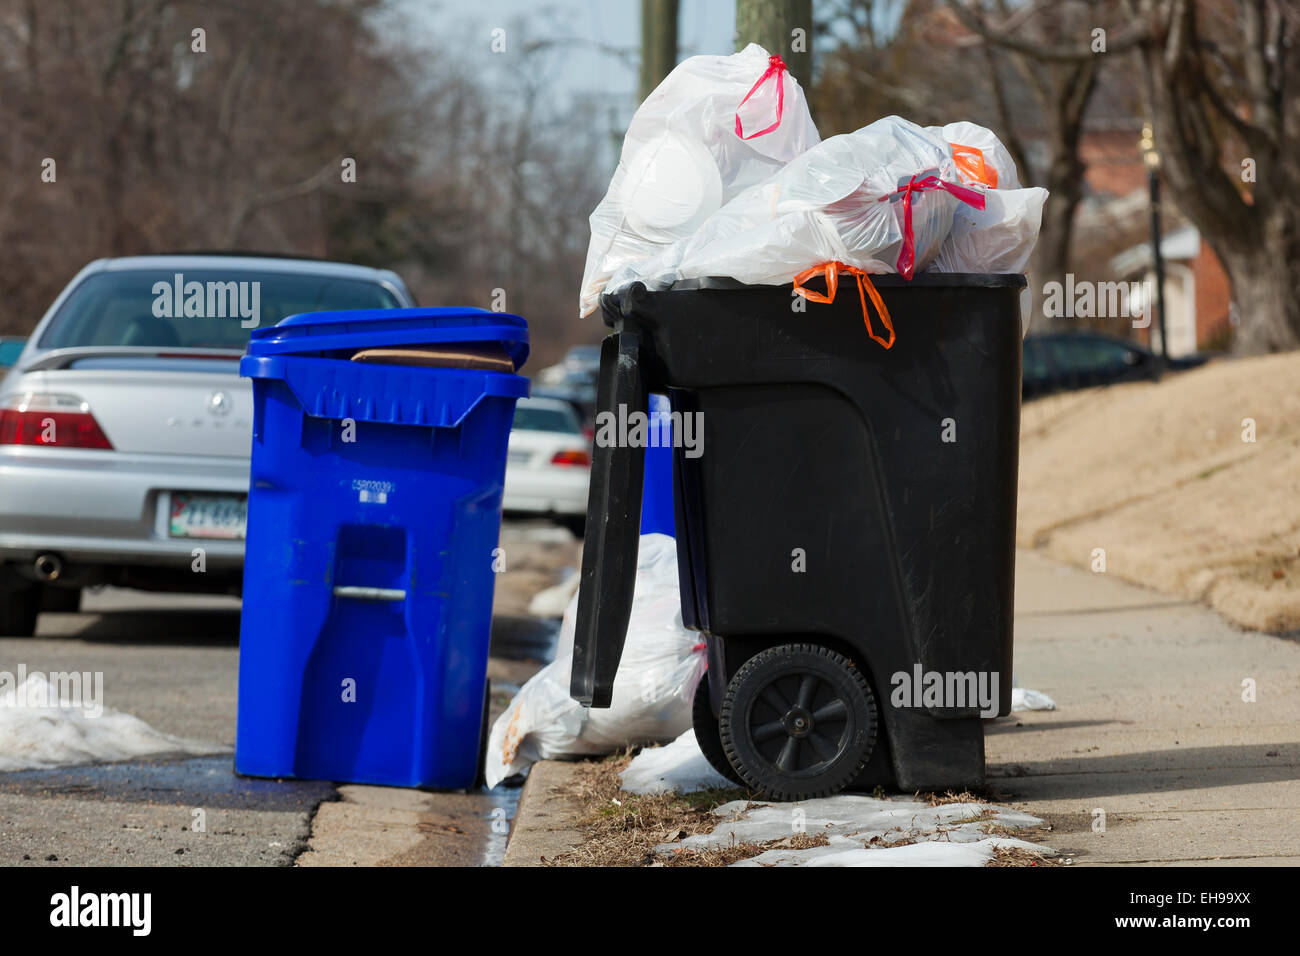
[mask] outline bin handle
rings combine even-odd
[[[333,591],[334,596],[359,600],[386,602],[399,602],[406,600],[407,592],[402,589],[397,589],[361,586],[334,586]]]
[[[837,291],[839,273],[843,272],[855,276],[858,286],[864,323],[869,336],[887,350],[894,345],[895,333],[890,314],[882,298],[866,272],[859,268],[837,261],[829,261],[806,270],[793,277],[794,293],[810,301],[826,304],[834,303]],[[867,306],[868,295],[875,307],[880,320],[888,334],[888,339],[882,338],[873,330]],[[804,283],[818,275],[823,275],[828,291],[823,294],[805,287]]]

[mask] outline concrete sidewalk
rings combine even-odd
[[[1203,605],[1136,587],[1102,574],[1059,566],[1035,552],[1020,551],[1017,564],[1015,673],[1021,685],[1050,693],[1059,710],[1017,714],[986,729],[990,787],[1011,794],[1014,804],[1053,823],[1058,835],[1049,842],[1080,864],[1300,864],[1300,642],[1236,629]],[[1257,702],[1243,702],[1243,681],[1254,681]]]
[[[1034,551],[1018,553],[1015,670],[1020,684],[1052,695],[1058,711],[1020,713],[990,723],[986,729],[989,787],[1001,800],[1049,821],[1054,829],[1047,842],[1080,865],[1237,863],[1255,865],[1300,862],[1300,642],[1238,630],[1204,606],[1137,587],[1107,576],[1057,565]],[[571,824],[577,806],[562,793],[574,765],[546,762],[536,766],[522,796],[506,856],[506,865],[536,865],[581,841]],[[1254,680],[1257,702],[1244,703],[1242,681]]]

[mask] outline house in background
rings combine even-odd
[[[1185,225],[1161,237],[1161,249],[1165,266],[1166,331],[1169,339],[1168,353],[1171,357],[1191,354],[1199,350],[1224,348],[1231,333],[1230,282],[1217,257],[1193,226]],[[1120,281],[1139,281],[1151,297],[1155,296],[1155,271],[1150,241],[1129,248],[1109,260],[1111,268]],[[1160,337],[1154,302],[1145,303],[1153,319],[1149,327],[1135,332],[1138,338],[1146,340],[1153,350],[1160,351]]]
[[[1086,165],[1087,196],[1076,219],[1079,244],[1110,280],[1141,283],[1144,293],[1155,299],[1155,278],[1150,239],[1150,212],[1147,174],[1138,145],[1140,122],[1129,120],[1086,132],[1079,151]],[[1181,356],[1201,350],[1226,348],[1231,335],[1230,281],[1217,256],[1196,230],[1165,196],[1161,207],[1165,230],[1160,243],[1165,265],[1166,324],[1170,356]],[[1148,327],[1125,332],[1159,351],[1160,341],[1155,301],[1143,303],[1152,319]]]

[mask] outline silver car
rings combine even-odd
[[[0,380],[0,636],[31,636],[40,610],[77,610],[82,587],[104,584],[150,590],[237,593],[240,588],[253,408],[250,384],[237,373],[251,328],[272,325],[290,314],[337,309],[407,307],[415,302],[394,272],[329,262],[255,256],[183,255],[96,260],[78,274],[43,316],[13,367]]]

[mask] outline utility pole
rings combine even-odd
[[[793,76],[797,79],[804,91],[805,97],[810,99],[813,64],[812,47],[812,0],[736,0],[736,50],[741,50],[750,42],[759,43],[771,54],[781,56]]]
[[[640,78],[640,98],[642,103],[677,64],[678,0],[641,0],[642,48]]]

